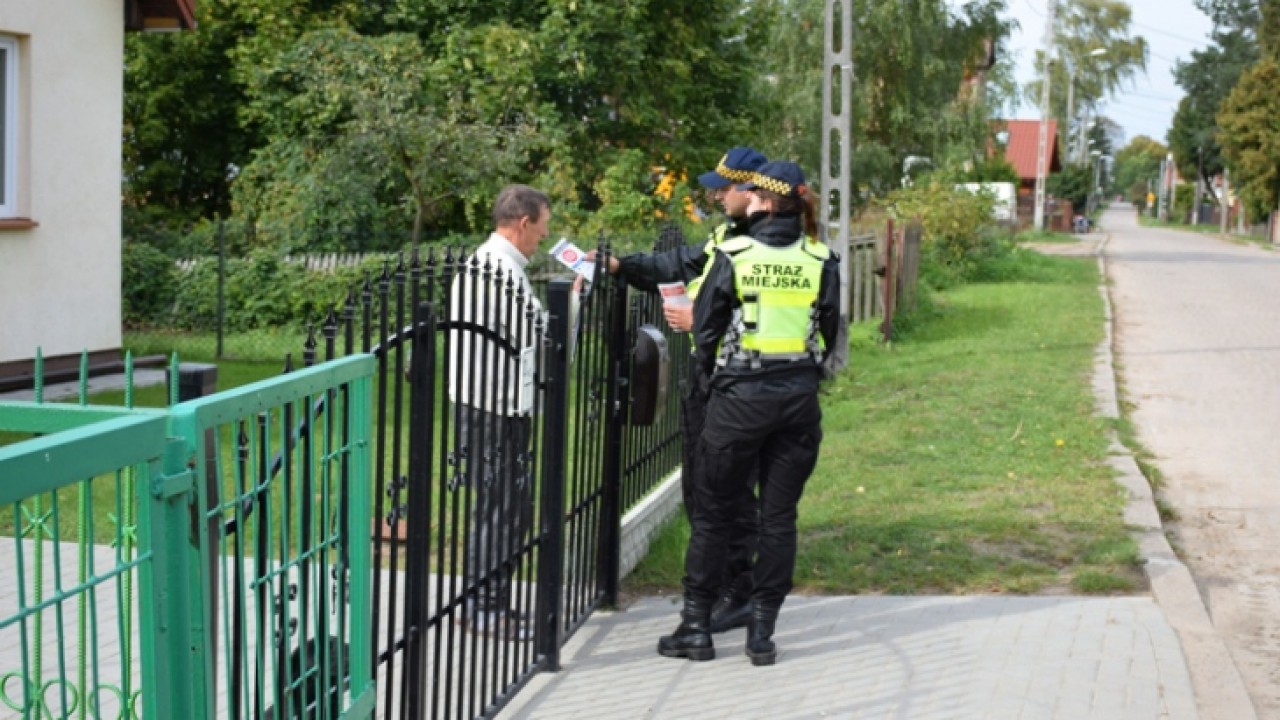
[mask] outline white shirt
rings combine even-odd
[[[540,320],[543,333],[546,328],[545,315],[525,272],[528,260],[508,239],[494,232],[475,252],[454,279],[451,290],[449,320],[464,326],[450,330],[449,396],[452,401],[497,414],[512,416],[530,415],[532,411],[534,367],[542,338],[537,329]],[[517,294],[521,288],[524,295],[518,305]],[[486,280],[486,263],[490,274]]]

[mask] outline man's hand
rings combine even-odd
[[[687,304],[685,305],[664,305],[664,315],[670,327],[675,330],[681,332],[690,332],[693,327],[693,304]]]
[[[610,255],[608,258],[608,263],[607,272],[611,275],[616,275],[620,269],[620,262],[617,257]],[[597,260],[598,254],[598,250],[591,250],[585,255],[585,260],[594,262]]]

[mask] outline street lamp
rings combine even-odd
[[[929,157],[913,155],[909,155],[904,159],[903,166],[902,186],[905,188],[911,186],[912,182],[909,172],[914,165],[922,164],[933,165]]]

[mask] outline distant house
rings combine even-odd
[[[1040,120],[997,120],[997,140],[1003,139],[1004,154],[1007,161],[1013,166],[1019,177],[1019,194],[1034,194],[1038,157]],[[1047,175],[1060,171],[1062,167],[1058,139],[1056,120],[1048,120],[1047,125]]]
[[[124,31],[129,30],[179,30],[194,27],[195,0],[1,0],[0,5],[0,380],[28,373],[37,347],[42,348],[50,370],[77,362],[80,351],[89,349],[94,360],[117,359],[121,341],[121,180]]]
[[[1039,151],[1040,120],[1001,120],[996,122],[996,147],[992,152],[998,152],[1002,147],[1005,158],[1013,167],[1019,178],[1017,206],[1018,223],[1024,227],[1032,224],[1034,216],[1034,199]],[[1049,119],[1046,123],[1046,177],[1061,170],[1062,166],[1056,121]],[[1047,196],[1046,212],[1047,224],[1051,229],[1066,230],[1070,228],[1072,213],[1071,203],[1061,202]]]

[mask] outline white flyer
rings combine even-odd
[[[586,254],[568,239],[563,237],[550,249],[551,255],[567,267],[581,275],[589,282],[593,279],[595,272],[595,262],[586,259]]]

